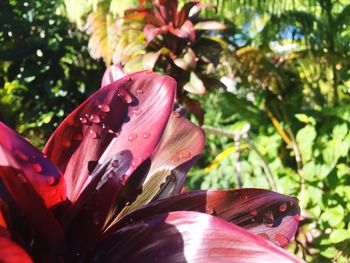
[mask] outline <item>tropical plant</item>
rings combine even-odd
[[[89,41],[90,53],[95,58],[103,58],[107,66],[111,61],[123,64],[126,71],[131,72],[144,69],[154,70],[170,75],[178,81],[177,99],[182,103],[202,122],[204,113],[198,101],[190,98],[187,93],[203,95],[208,88],[213,89],[223,86],[215,76],[215,67],[217,66],[222,48],[222,42],[212,34],[213,31],[225,29],[225,25],[217,21],[200,18],[199,14],[201,10],[209,6],[196,1],[187,2],[179,9],[178,1],[172,0],[163,1],[149,0],[140,2],[139,7],[125,10],[125,15],[121,17],[105,19],[108,14],[108,5],[100,4],[95,11],[88,16],[86,27],[91,36]]]
[[[1,180],[0,255],[3,262],[114,262],[118,261],[135,262],[229,262],[236,261],[245,262],[275,260],[286,262],[299,262],[301,261],[274,245],[286,246],[293,237],[298,226],[299,210],[297,199],[266,190],[256,189],[243,189],[224,191],[200,191],[178,194],[182,188],[187,171],[199,157],[204,145],[204,135],[201,129],[184,118],[182,108],[174,104],[176,83],[172,78],[149,72],[140,72],[124,76],[120,67],[113,66],[106,71],[100,90],[96,92],[69,115],[51,136],[42,153],[4,124],[0,122],[0,174]]]

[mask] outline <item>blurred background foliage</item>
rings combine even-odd
[[[281,1],[235,0],[204,0],[200,3],[182,0],[174,7],[176,1],[98,0],[24,1],[4,0],[0,5],[0,120],[11,126],[40,147],[61,120],[100,85],[100,79],[106,65],[115,62],[122,63],[129,72],[146,68],[171,75],[179,81],[178,98],[189,110],[189,117],[206,129],[207,145],[202,158],[190,173],[186,188],[197,189],[225,189],[237,187],[262,187],[297,196],[302,209],[299,232],[290,249],[308,262],[349,262],[350,236],[350,169],[349,165],[350,131],[350,0],[285,0]],[[182,24],[174,17],[161,12],[159,6],[174,10],[184,18]],[[165,18],[160,24],[150,14],[158,13]],[[158,33],[151,39],[156,29]]]

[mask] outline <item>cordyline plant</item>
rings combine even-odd
[[[202,124],[204,112],[200,106],[200,102],[189,97],[188,93],[203,95],[208,87],[219,87],[223,86],[214,76],[215,67],[219,61],[220,53],[222,49],[216,38],[210,33],[204,34],[209,31],[225,29],[225,25],[215,20],[203,19],[199,17],[200,10],[212,5],[203,4],[198,1],[189,1],[180,8],[177,0],[141,0],[138,8],[127,9],[123,18],[117,18],[116,22],[111,25],[111,31],[116,33],[108,39],[114,42],[113,62],[124,64],[126,71],[133,71],[143,69],[153,70],[166,73],[177,80],[178,85],[177,96],[178,101],[184,104],[196,117]],[[87,21],[86,27],[91,35],[89,46],[92,56],[100,57],[101,46],[99,25],[98,14],[92,14]]]
[[[124,76],[119,66],[112,66],[106,71],[101,88],[70,114],[57,129],[47,143],[42,153],[4,124],[0,122],[0,254],[1,262],[207,262],[263,262],[272,260],[287,262],[301,262],[277,246],[287,246],[294,235],[298,225],[299,211],[298,203],[295,198],[260,189],[242,189],[223,191],[199,191],[179,193],[183,185],[186,173],[198,158],[204,146],[204,135],[201,129],[183,117],[183,112],[179,106],[174,106],[176,83],[172,78],[158,75],[152,72],[139,72]]]

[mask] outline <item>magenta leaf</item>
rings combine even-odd
[[[227,221],[238,225],[283,247],[287,245],[294,236],[298,226],[298,220],[300,212],[298,202],[295,198],[279,194],[271,191],[258,189],[237,189],[235,190],[226,190],[198,191],[183,193],[173,197],[160,200],[150,203],[150,204],[127,215],[118,222],[117,225],[112,227],[109,232],[128,224],[156,214],[173,211],[196,211],[216,216]]]
[[[168,77],[163,77],[151,72],[139,72],[124,77],[102,88],[91,96],[65,119],[48,141],[44,151],[47,155],[64,173],[67,186],[67,195],[72,202],[76,201],[79,195],[90,181],[89,170],[91,162],[103,163],[109,160],[114,154],[125,150],[131,152],[133,157],[132,165],[126,174],[125,180],[139,164],[151,154],[158,143],[170,114],[173,103],[176,85],[175,81]],[[138,147],[141,142],[142,147]]]
[[[122,66],[118,64],[113,64],[107,68],[103,76],[101,83],[101,88],[108,85],[117,80],[125,76],[126,74]]]
[[[4,183],[7,187],[15,181],[24,183],[28,182],[28,188],[33,188],[42,199],[47,207],[51,207],[65,200],[65,185],[63,177],[57,167],[48,160],[45,156],[29,143],[18,135],[4,124],[0,122],[0,175]],[[16,171],[19,173],[9,173],[7,177],[2,170],[12,171]]]
[[[237,226],[215,217],[195,212],[184,211],[180,212],[173,212],[157,215],[138,221],[105,236],[90,257],[92,262],[250,262],[303,262],[294,256],[265,240]]]

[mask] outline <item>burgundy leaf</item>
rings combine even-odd
[[[53,164],[40,152],[5,125],[0,122],[0,175],[2,179],[7,187],[11,184],[9,181],[21,181],[29,183],[27,187],[33,188],[42,199],[47,207],[51,207],[61,202],[66,199],[65,187],[65,183],[61,174],[57,167]],[[10,174],[6,177],[2,170],[11,170],[17,170],[19,174]],[[22,179],[20,174],[24,174]]]
[[[107,68],[103,76],[101,84],[101,88],[108,85],[117,80],[125,76],[126,74],[124,71],[123,67],[119,64],[113,64]]]
[[[96,241],[96,237],[100,234],[101,231],[108,223],[109,216],[113,215],[113,209],[115,204],[118,204],[117,200],[118,196],[120,199],[119,193],[124,186],[123,177],[131,164],[132,157],[130,152],[122,152],[117,154],[108,162],[97,167],[92,174],[92,180],[79,197],[76,203],[71,206],[66,213],[63,223],[66,229],[66,239],[65,246],[69,247],[68,251],[75,251],[71,254],[64,255],[72,260],[73,260],[77,253],[82,255],[87,248]]]
[[[294,256],[261,238],[235,225],[228,223],[223,220],[202,213],[183,211],[164,214],[156,215],[134,223],[118,230],[104,238],[89,258],[93,262],[209,262],[303,262]]]
[[[76,201],[80,193],[91,180],[89,176],[89,163],[96,162],[105,163],[116,153],[126,150],[131,152],[133,159],[132,164],[126,174],[125,180],[137,166],[151,154],[158,143],[170,114],[175,92],[176,84],[174,80],[169,77],[163,77],[151,72],[139,72],[127,76],[102,88],[91,96],[65,119],[52,136],[45,147],[44,152],[64,171],[67,185],[67,194],[71,201]],[[143,147],[138,147],[141,142]]]
[[[183,7],[181,8],[180,12],[177,13],[177,20],[175,24],[176,27],[181,27],[186,20],[188,19],[189,15],[189,14],[191,10],[194,6],[198,5],[198,2],[194,1],[186,3],[185,3]]]
[[[126,214],[153,200],[172,196],[179,193],[184,183],[187,172],[192,167],[199,157],[204,147],[205,141],[205,137],[202,130],[187,119],[183,117],[183,112],[179,111],[174,111],[171,116],[159,145],[150,158],[151,164],[149,171],[144,180],[141,181],[141,192],[137,198],[126,207],[123,210],[114,221],[113,223]],[[131,190],[135,192],[134,186]]]
[[[258,189],[238,189],[234,190],[227,190],[197,191],[179,194],[177,196],[156,201],[127,215],[108,231],[113,232],[114,230],[133,222],[161,213],[186,210],[187,211],[197,211],[213,215],[240,226],[255,234],[260,235],[278,245],[283,247],[287,245],[294,236],[298,226],[298,220],[300,212],[297,199],[266,190]]]
[[[167,23],[174,21],[176,16],[178,4],[178,1],[176,0],[159,0],[160,1],[157,1],[160,3],[155,5],[158,10],[160,14]]]
[[[8,238],[7,237],[3,237],[0,232],[0,262],[3,263],[31,263],[33,262],[29,255],[19,246],[14,242]]]

